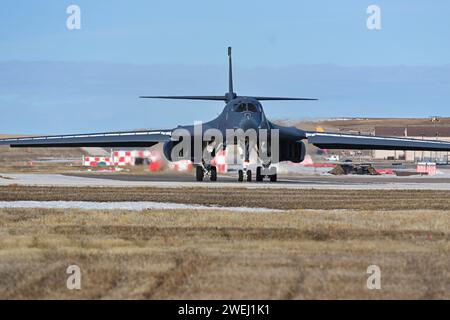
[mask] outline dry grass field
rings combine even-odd
[[[22,163],[29,161],[34,161],[40,158],[68,159],[75,158],[79,158],[80,160],[83,153],[80,148],[11,148],[8,146],[0,146],[0,161],[2,165],[13,162]],[[2,137],[0,134],[0,138]]]
[[[262,299],[320,299],[375,298],[450,299],[450,216],[446,194],[426,194],[421,199],[418,193],[391,191],[387,200],[380,200],[387,194],[366,194],[361,201],[355,197],[354,191],[270,190],[271,197],[264,199],[265,190],[219,190],[220,197],[200,194],[206,190],[185,189],[127,188],[128,192],[122,189],[48,188],[0,187],[0,200],[77,200],[96,201],[153,200],[157,197],[162,201],[242,206],[240,200],[248,195],[251,201],[246,204],[290,210],[282,212],[245,212],[180,210],[112,211],[37,209],[0,209],[0,298],[15,299],[129,298],[144,299],[206,298],[219,299],[255,298]],[[82,290],[66,289],[66,267],[73,264],[80,266],[82,273]],[[373,263],[381,267],[381,290],[366,289],[367,267]],[[435,209],[424,208],[434,202]],[[287,201],[289,195],[295,201]]]
[[[450,211],[450,191],[440,190],[368,190],[322,189],[304,189],[238,188],[234,187],[214,188],[193,187],[179,188],[132,187],[115,187],[111,188],[99,187],[41,187],[13,185],[9,186],[0,186],[0,201],[15,201],[22,200],[45,201],[99,201],[103,202],[118,201],[151,201],[234,207],[239,206],[287,210],[304,209],[327,210],[345,209],[358,210],[439,210]]]
[[[79,169],[81,169],[81,157],[84,153],[78,148],[11,148],[7,146],[0,146],[0,172],[5,173],[20,173],[24,172],[47,173],[56,173],[67,172]],[[51,159],[55,160],[64,159],[78,159],[75,161],[66,163],[50,162],[35,162],[43,159]],[[10,136],[0,135],[0,138],[5,137],[12,137]]]

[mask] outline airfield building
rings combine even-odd
[[[378,136],[393,137],[406,137],[416,139],[450,141],[450,127],[444,126],[400,126],[395,127],[381,126],[376,126],[374,132],[374,134]],[[375,159],[394,160],[400,160],[420,162],[427,161],[427,162],[448,163],[450,154],[446,152],[418,151],[388,150],[373,150],[373,156]]]

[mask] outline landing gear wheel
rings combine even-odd
[[[247,182],[251,182],[252,180],[252,175],[251,170],[247,170]]]
[[[217,181],[217,170],[215,166],[212,166],[210,170],[211,170],[210,173],[210,180],[213,181]]]
[[[256,181],[259,181],[257,182],[263,181],[263,177],[265,176],[261,175],[262,167],[258,166],[256,170]]]
[[[203,170],[202,166],[196,166],[196,181],[203,181],[204,174],[204,170]]]
[[[277,180],[277,174],[272,174],[274,175],[270,175],[270,182],[276,182]]]
[[[238,182],[242,182],[243,180],[243,170],[239,170],[238,173]]]

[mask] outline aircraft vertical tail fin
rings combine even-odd
[[[229,71],[229,75],[228,73],[229,79],[229,90],[227,94],[227,100],[230,100],[236,97],[236,94],[234,93],[233,86],[232,64],[232,47],[228,47],[228,55]]]
[[[199,100],[222,101],[229,102],[237,97],[237,95],[234,91],[233,87],[232,56],[232,47],[228,47],[228,62],[229,66],[228,75],[229,88],[227,94],[220,96],[160,96],[141,96],[140,98],[172,99],[189,100]],[[304,98],[299,98],[277,97],[270,97],[258,96],[256,97],[251,97],[260,100],[283,101],[296,100],[316,100],[318,99]]]

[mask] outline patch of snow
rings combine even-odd
[[[256,212],[281,211],[281,210],[262,208],[238,207],[231,207],[209,206],[160,202],[100,202],[78,201],[0,201],[0,208],[32,208],[55,209],[74,209],[97,210],[125,210],[140,211],[148,209],[159,209],[172,210],[179,209],[202,210],[220,210],[244,212]]]

